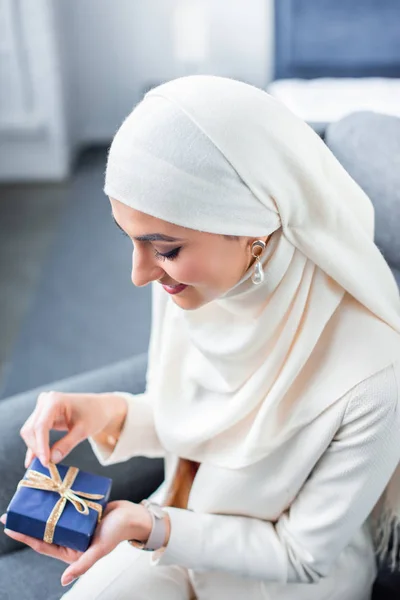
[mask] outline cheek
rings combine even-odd
[[[166,260],[163,268],[171,277],[177,281],[188,284],[193,285],[205,284],[210,278],[212,271],[212,267],[204,258],[195,260],[191,259],[186,259],[182,258],[177,258],[176,262],[173,261],[166,264]]]

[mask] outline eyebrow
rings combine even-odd
[[[160,241],[171,242],[180,241],[184,241],[183,238],[177,238],[169,236],[159,233],[153,233],[151,234],[147,234],[132,238],[136,241],[144,242],[149,241],[149,242]],[[117,227],[126,235],[126,233],[119,224],[116,220],[113,214],[111,213],[112,218]]]

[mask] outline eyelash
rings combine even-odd
[[[178,257],[179,253],[180,253],[181,247],[179,247],[164,255],[160,253],[155,249],[154,250],[154,255],[155,255],[157,259],[164,261],[166,259],[171,261]],[[129,237],[127,233],[126,232],[122,230],[122,234],[127,237]]]
[[[180,252],[181,248],[182,247],[179,247],[164,255],[160,253],[155,249],[154,248],[154,253],[157,259],[163,260],[163,262],[166,258],[168,260],[172,260],[176,259]]]

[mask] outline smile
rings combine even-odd
[[[162,286],[166,292],[167,291],[170,294],[177,294],[181,292],[188,287],[187,285],[183,284],[178,284],[171,286],[162,284]]]

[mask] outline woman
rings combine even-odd
[[[122,124],[109,150],[105,187],[116,223],[134,242],[132,281],[137,286],[152,284],[153,306],[146,393],[137,396],[121,392],[98,396],[53,393],[39,397],[37,407],[20,432],[28,445],[27,464],[35,454],[49,462],[48,429],[65,428],[69,433],[53,447],[62,457],[87,436],[101,464],[111,464],[138,455],[165,457],[165,481],[152,497],[163,509],[123,502],[110,503],[90,549],[82,555],[9,532],[38,550],[72,563],[63,575],[80,578],[63,598],[72,599],[257,600],[364,600],[369,597],[376,572],[375,551],[388,552],[390,532],[398,519],[399,500],[400,416],[399,407],[400,295],[391,271],[373,241],[374,215],[370,201],[313,131],[268,94],[247,84],[219,77],[193,76],[171,81],[150,91]]]

